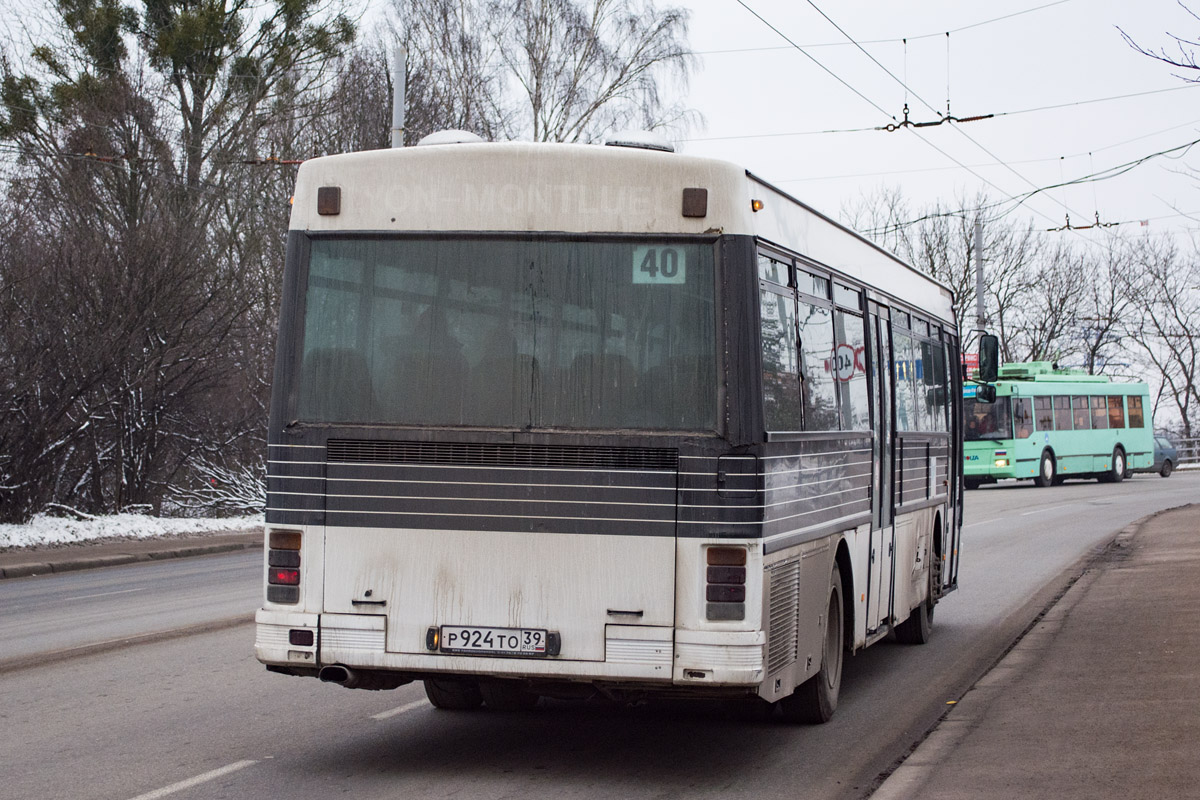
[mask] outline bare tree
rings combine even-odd
[[[658,8],[646,0],[393,0],[398,26],[413,59],[410,97],[422,97],[422,105],[437,112],[435,127],[465,128],[486,137],[574,142],[595,140],[608,130],[632,127],[645,128],[686,127],[695,116],[677,103],[667,103],[660,89],[662,81],[673,80],[682,89],[696,63],[686,43],[689,11],[676,7]]]
[[[1162,392],[1180,418],[1185,438],[1193,437],[1197,428],[1197,411],[1200,407],[1200,266],[1195,257],[1182,257],[1172,241],[1147,238],[1134,250],[1137,278],[1134,288],[1140,313],[1129,317],[1128,332],[1133,342],[1152,366],[1162,386]]]

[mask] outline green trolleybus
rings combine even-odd
[[[1058,484],[1067,478],[1096,478],[1117,483],[1134,470],[1153,465],[1152,426],[1146,418],[1149,391],[1146,383],[1114,383],[1108,377],[1055,368],[1049,361],[1006,365],[999,370],[995,403],[977,402],[972,385],[964,386],[964,479],[968,489],[1003,479],[1033,479],[1038,486]]]

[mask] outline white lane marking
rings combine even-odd
[[[107,592],[76,596],[65,597],[60,599],[66,601],[89,599],[106,596],[146,591],[149,587],[136,588],[123,590],[116,590]]]
[[[429,704],[426,700],[418,700],[390,710],[376,714],[371,716],[372,719],[381,720],[389,718]]]
[[[155,800],[186,789],[205,783],[257,763],[257,760],[243,760],[202,774],[136,797],[130,800]]]
[[[1070,506],[1052,506],[1052,507],[1030,511],[1021,513],[1020,516],[1025,516],[1063,509]]]

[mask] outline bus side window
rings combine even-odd
[[[772,431],[801,431],[800,385],[797,356],[794,295],[781,287],[769,287],[765,285],[760,290],[763,407],[765,428]]]
[[[1050,399],[1047,395],[1034,398],[1034,406],[1036,413],[1036,429],[1039,431],[1050,431],[1054,430]]]
[[[1124,428],[1125,426],[1123,397],[1119,396],[1108,396],[1108,405],[1109,427],[1113,429]]]
[[[803,402],[804,431],[832,431],[840,428],[833,369],[834,335],[831,309],[822,305],[816,305],[801,297],[798,303],[797,320],[800,344],[801,391]]]
[[[1072,417],[1070,400],[1070,396],[1053,396],[1054,421],[1055,429],[1061,431],[1068,431],[1072,430]]]
[[[1128,428],[1144,428],[1144,421],[1142,399],[1140,396],[1130,396],[1128,399]]]
[[[1030,398],[1013,398],[1013,418],[1016,438],[1021,439],[1029,438],[1032,434],[1033,430],[1032,405]]]
[[[1073,416],[1074,430],[1088,430],[1092,428],[1087,396],[1072,396]]]
[[[838,309],[836,313],[836,324],[835,329],[837,346],[834,352],[834,371],[838,380],[842,430],[870,430],[870,423],[865,356],[864,324],[862,316]]]
[[[1101,396],[1091,396],[1092,428],[1099,430],[1108,429],[1109,425],[1108,423],[1109,419],[1107,409],[1107,402],[1105,397]]]

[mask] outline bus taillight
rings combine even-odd
[[[268,536],[268,557],[267,590],[266,594],[268,602],[288,604],[299,603],[300,568],[302,535],[300,531],[288,530],[272,530]]]
[[[745,614],[747,549],[743,547],[714,546],[706,549],[706,619],[716,621],[744,620]]]
[[[268,576],[268,583],[272,585],[277,585],[298,586],[300,577],[299,570],[283,569],[272,569]]]

